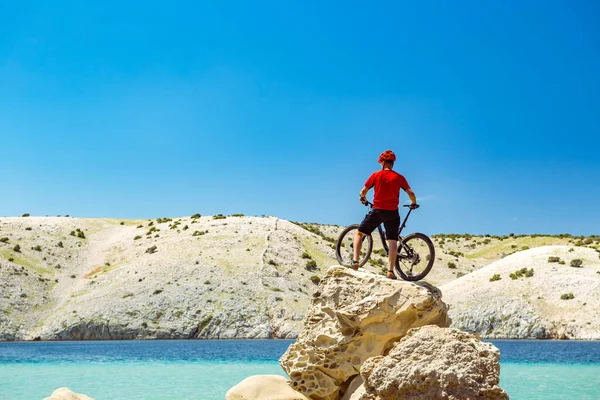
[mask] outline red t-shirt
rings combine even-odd
[[[397,210],[399,205],[399,196],[400,188],[407,190],[411,188],[404,177],[396,172],[391,170],[380,170],[372,174],[366,182],[364,186],[369,189],[374,187],[374,196],[373,207],[377,209],[386,210]]]

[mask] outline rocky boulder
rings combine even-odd
[[[291,388],[284,377],[277,375],[257,375],[246,378],[237,385],[231,388],[226,395],[226,400],[310,400],[307,397]]]
[[[95,400],[83,394],[78,394],[73,392],[67,388],[63,387],[55,390],[50,397],[45,398],[44,400]]]
[[[483,342],[475,336],[455,329],[426,326],[412,330],[394,346],[387,356],[372,357],[364,363],[360,371],[364,382],[363,387],[358,389],[349,399],[357,400],[462,399],[480,400],[489,399],[508,399],[508,395],[498,386],[500,369],[499,362],[501,352],[492,344]]]
[[[385,354],[412,328],[433,324],[443,327],[448,327],[447,306],[441,301],[441,292],[436,288],[425,283],[416,283],[390,280],[375,274],[338,267],[332,267],[328,271],[312,301],[304,321],[304,327],[296,342],[290,346],[280,360],[281,365],[290,378],[290,386],[313,400],[334,400],[339,398],[358,374],[363,363],[369,358]]]

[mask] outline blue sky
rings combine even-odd
[[[395,169],[407,177],[422,205],[407,229],[426,232],[599,234],[600,230],[600,64],[600,6],[594,1],[564,2],[393,2],[241,1],[219,2],[124,2],[34,2],[0,4],[0,162],[2,188],[0,215],[59,215],[130,218],[226,213],[265,214],[293,220],[346,224],[360,221],[366,210],[358,202],[358,193],[369,174],[377,169],[378,154],[389,147],[400,156]]]

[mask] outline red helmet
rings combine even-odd
[[[383,164],[384,161],[392,161],[392,162],[396,161],[396,157],[393,151],[389,150],[385,150],[387,151],[382,152],[379,157],[378,163]]]

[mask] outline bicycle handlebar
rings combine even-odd
[[[373,203],[372,203],[367,200],[363,203],[364,205],[369,207],[371,208],[373,207]],[[407,204],[409,205],[403,205],[403,207],[407,207],[412,209],[411,210],[419,207],[421,206],[417,206],[416,208],[411,207],[414,205],[410,204]]]

